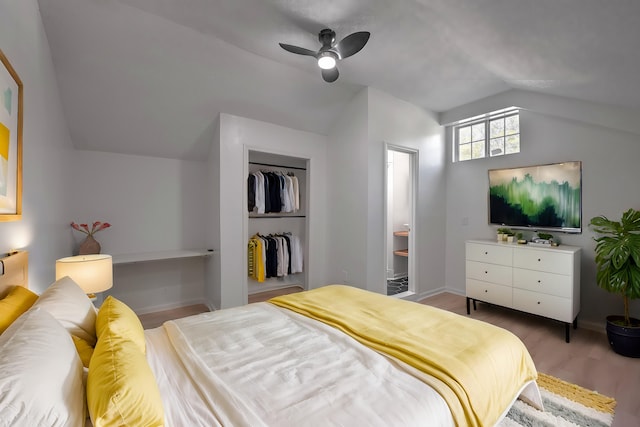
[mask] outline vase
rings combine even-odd
[[[89,235],[79,246],[79,255],[98,254],[100,253],[101,249],[99,242],[95,240],[93,236]]]

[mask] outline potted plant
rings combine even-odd
[[[527,242],[524,238],[523,234],[522,232],[518,232],[516,235],[517,239],[517,243],[520,244],[526,244]]]
[[[510,231],[506,233],[506,237],[508,242],[511,243],[513,243],[515,234],[511,231]]]
[[[595,232],[601,236],[593,239],[597,242],[595,250],[595,260],[597,268],[597,285],[612,293],[621,295],[623,299],[624,315],[613,315],[607,316],[607,335],[611,346],[614,351],[622,355],[632,357],[640,357],[640,320],[630,317],[629,310],[630,300],[640,298],[640,211],[630,209],[624,212],[620,221],[613,221],[604,216],[595,217],[591,219],[590,224]]]
[[[537,233],[539,239],[551,241],[553,239],[553,235],[548,233],[540,232]]]

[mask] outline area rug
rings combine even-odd
[[[540,411],[518,399],[505,418],[497,425],[501,427],[517,427],[521,426],[534,427],[608,427],[612,425],[616,403],[614,399],[548,375],[539,373],[538,382],[545,410]]]

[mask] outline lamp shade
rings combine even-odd
[[[56,261],[56,280],[68,276],[76,282],[87,294],[91,294],[104,291],[112,287],[113,283],[113,278],[112,259],[111,255],[99,254],[94,255],[83,255],[61,258]]]

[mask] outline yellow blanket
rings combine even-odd
[[[458,426],[493,426],[527,382],[536,379],[537,375],[533,362],[526,348],[518,338],[506,330],[489,324],[425,305],[393,298],[347,286],[330,285],[314,290],[272,298],[269,302],[331,325],[343,331],[368,347],[398,359],[432,376],[429,384],[440,393],[451,409],[455,421]]]

